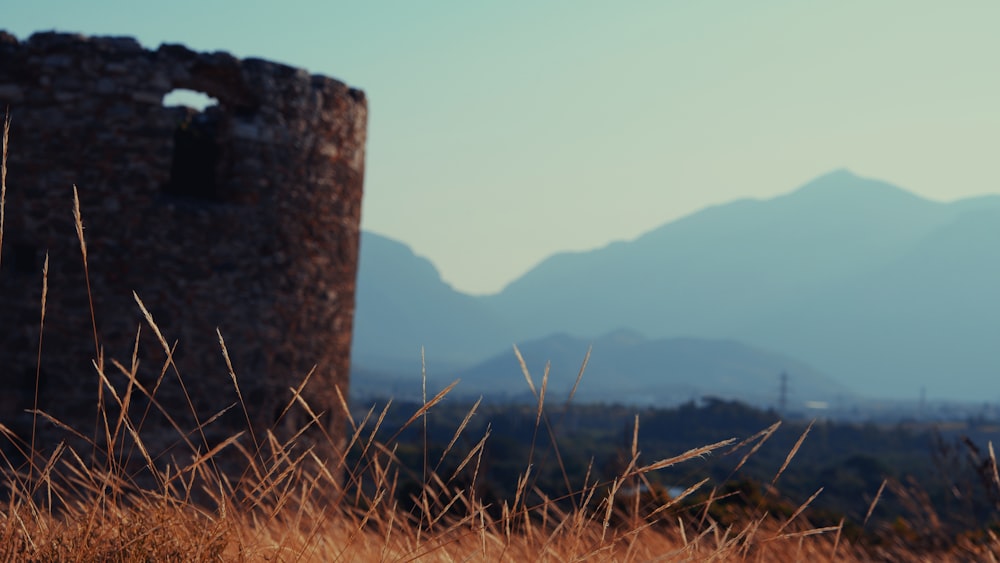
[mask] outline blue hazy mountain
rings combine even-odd
[[[1000,208],[993,206],[960,212],[958,216],[883,264],[867,269],[839,285],[805,296],[774,310],[757,324],[769,328],[758,331],[757,342],[773,346],[780,342],[783,350],[794,350],[796,354],[840,376],[844,382],[858,381],[884,395],[916,395],[923,386],[933,395],[994,402],[1000,394],[1000,264]],[[794,318],[804,318],[795,330],[787,330]],[[803,311],[809,311],[810,318],[802,317]]]
[[[550,365],[547,394],[550,405],[565,401],[576,380],[588,349],[591,354],[574,400],[664,405],[676,403],[708,395],[766,406],[775,406],[779,393],[779,375],[784,372],[789,374],[788,406],[799,409],[807,401],[821,401],[836,404],[854,397],[853,392],[826,375],[792,358],[732,341],[691,338],[647,339],[637,332],[623,329],[611,332],[593,340],[579,338],[563,333],[523,343],[518,346],[536,386],[540,388],[546,364]],[[457,372],[456,376],[462,380],[457,390],[462,393],[482,394],[488,398],[530,397],[530,391],[513,350],[509,348],[480,364]]]
[[[431,262],[414,254],[406,245],[383,236],[363,231],[361,241],[352,350],[353,362],[371,370],[420,374],[420,351],[422,346],[435,365],[467,364],[479,360],[512,340],[512,333],[501,319],[485,304],[473,297],[456,291],[442,280],[437,270]]]
[[[789,195],[765,201],[745,200],[713,207],[665,225],[629,243],[617,243],[595,251],[554,255],[486,301],[515,321],[520,337],[536,337],[572,327],[574,334],[595,335],[617,326],[629,326],[652,336],[678,334],[722,334],[739,318],[751,319],[780,305],[799,292],[819,286],[836,286],[856,273],[885,261],[947,221],[935,205],[882,182],[863,180],[841,170],[822,177]]]
[[[840,170],[823,176],[786,195],[764,200],[742,200],[709,208],[668,223],[632,241],[615,243],[595,251],[555,254],[493,297],[472,297],[456,291],[442,281],[433,265],[400,243],[367,232],[363,236],[359,274],[354,353],[355,365],[393,377],[400,372],[419,377],[419,348],[425,346],[431,373],[456,373],[518,343],[562,333],[573,346],[572,361],[579,365],[587,343],[619,327],[629,327],[656,342],[684,337],[736,343],[794,358],[861,394],[917,398],[924,387],[928,397],[997,401],[1000,393],[1000,196],[987,196],[946,203],[925,200],[895,186]]]
[[[736,340],[795,356],[864,394],[916,396],[924,386],[930,396],[994,400],[1000,395],[1000,303],[1000,197],[984,197],[952,203],[931,202],[884,182],[861,178],[842,170],[818,178],[790,194],[767,200],[745,200],[709,208],[665,225],[633,241],[588,252],[556,254],[484,302],[506,317],[520,339],[560,332],[591,338],[623,325],[658,339],[685,335]]]

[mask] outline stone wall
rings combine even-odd
[[[175,44],[148,50],[130,38],[41,33],[22,41],[0,31],[0,108],[10,107],[7,194],[0,281],[0,421],[23,434],[30,429],[38,351],[43,259],[49,253],[48,291],[42,347],[39,407],[90,436],[95,425],[99,379],[92,363],[96,355],[83,263],[73,220],[72,186],[78,186],[89,254],[89,268],[98,337],[108,378],[121,390],[127,380],[111,359],[131,367],[138,329],[138,380],[151,388],[161,381],[156,397],[186,431],[196,424],[173,369],[164,370],[166,355],[133,299],[133,290],[141,298],[174,351],[174,361],[201,422],[238,400],[215,334],[217,326],[224,337],[257,435],[272,427],[286,435],[306,420],[300,408],[278,418],[294,387],[316,366],[304,394],[336,441],[344,435],[337,387],[346,397],[359,235],[367,109],[364,93],[332,79],[260,59],[238,59],[226,53],[197,53]],[[185,107],[163,107],[164,96],[176,88],[193,89],[219,100],[201,112]],[[210,443],[247,427],[239,406],[205,429]],[[154,408],[144,426],[144,438],[156,448],[178,440]],[[61,436],[57,426],[39,423],[44,448]],[[132,413],[137,420],[148,406],[137,398]]]

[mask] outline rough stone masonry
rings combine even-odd
[[[0,111],[9,106],[11,119],[5,219],[0,266],[0,421],[26,438],[31,429],[37,375],[39,407],[87,436],[94,435],[100,382],[93,362],[101,355],[109,382],[122,392],[137,348],[138,382],[155,391],[157,401],[185,431],[239,401],[215,332],[222,332],[257,437],[270,428],[285,437],[309,419],[301,407],[281,414],[295,387],[312,372],[302,395],[322,418],[320,429],[341,441],[344,421],[337,390],[346,396],[359,238],[367,110],[365,94],[338,81],[260,59],[238,59],[226,53],[198,53],[176,44],[148,51],[133,39],[41,32],[24,41],[0,31]],[[149,408],[141,435],[151,448],[164,448],[180,439],[166,420],[137,393],[130,413],[137,422]],[[86,239],[98,345],[94,337],[83,261],[73,218],[73,185],[78,186]],[[203,429],[209,442],[217,442],[247,427],[239,405]],[[164,106],[164,95],[178,88],[199,91],[219,101],[203,110]],[[138,294],[173,351],[173,360],[194,405],[193,413],[163,348],[132,297]],[[38,418],[39,442],[46,449],[67,435],[58,426]],[[38,363],[43,261],[49,259],[47,302]],[[198,432],[190,439],[202,447]]]

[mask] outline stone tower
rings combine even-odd
[[[159,383],[156,399],[186,431],[238,401],[215,331],[222,331],[255,432],[287,433],[307,420],[302,408],[281,414],[295,387],[312,371],[303,395],[322,419],[319,428],[337,441],[343,438],[343,419],[337,389],[346,397],[358,251],[367,109],[364,93],[332,79],[260,59],[238,59],[226,53],[197,53],[175,44],[148,51],[132,39],[41,32],[23,41],[0,31],[0,112],[8,105],[11,117],[5,218],[0,279],[0,422],[23,433],[30,430],[36,375],[39,381],[38,407],[90,436],[95,425],[99,380],[92,362],[97,355],[82,258],[73,220],[73,185],[78,186],[86,239],[97,336],[109,380],[121,390],[128,379],[111,361],[130,367],[138,334],[138,381],[151,389]],[[202,110],[164,106],[164,96],[178,87],[203,92],[219,102]],[[247,428],[239,405],[204,429],[210,443]],[[165,447],[178,437],[152,407],[142,435],[154,447]],[[194,415],[172,366],[164,372],[166,354],[132,296],[138,294],[173,350],[174,363],[194,407]],[[42,267],[46,252],[49,260],[47,305],[38,366]],[[56,425],[39,422],[45,448],[61,435]],[[136,398],[131,415],[138,420],[148,405]]]

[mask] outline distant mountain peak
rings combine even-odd
[[[904,199],[924,201],[922,198],[902,188],[887,182],[858,175],[846,168],[840,168],[822,175],[808,182],[784,197],[799,199],[808,199],[825,202],[853,200],[863,198],[867,200],[895,200]]]
[[[829,179],[830,180],[852,180],[865,179],[844,166],[830,171],[815,178],[810,183],[818,182]]]

